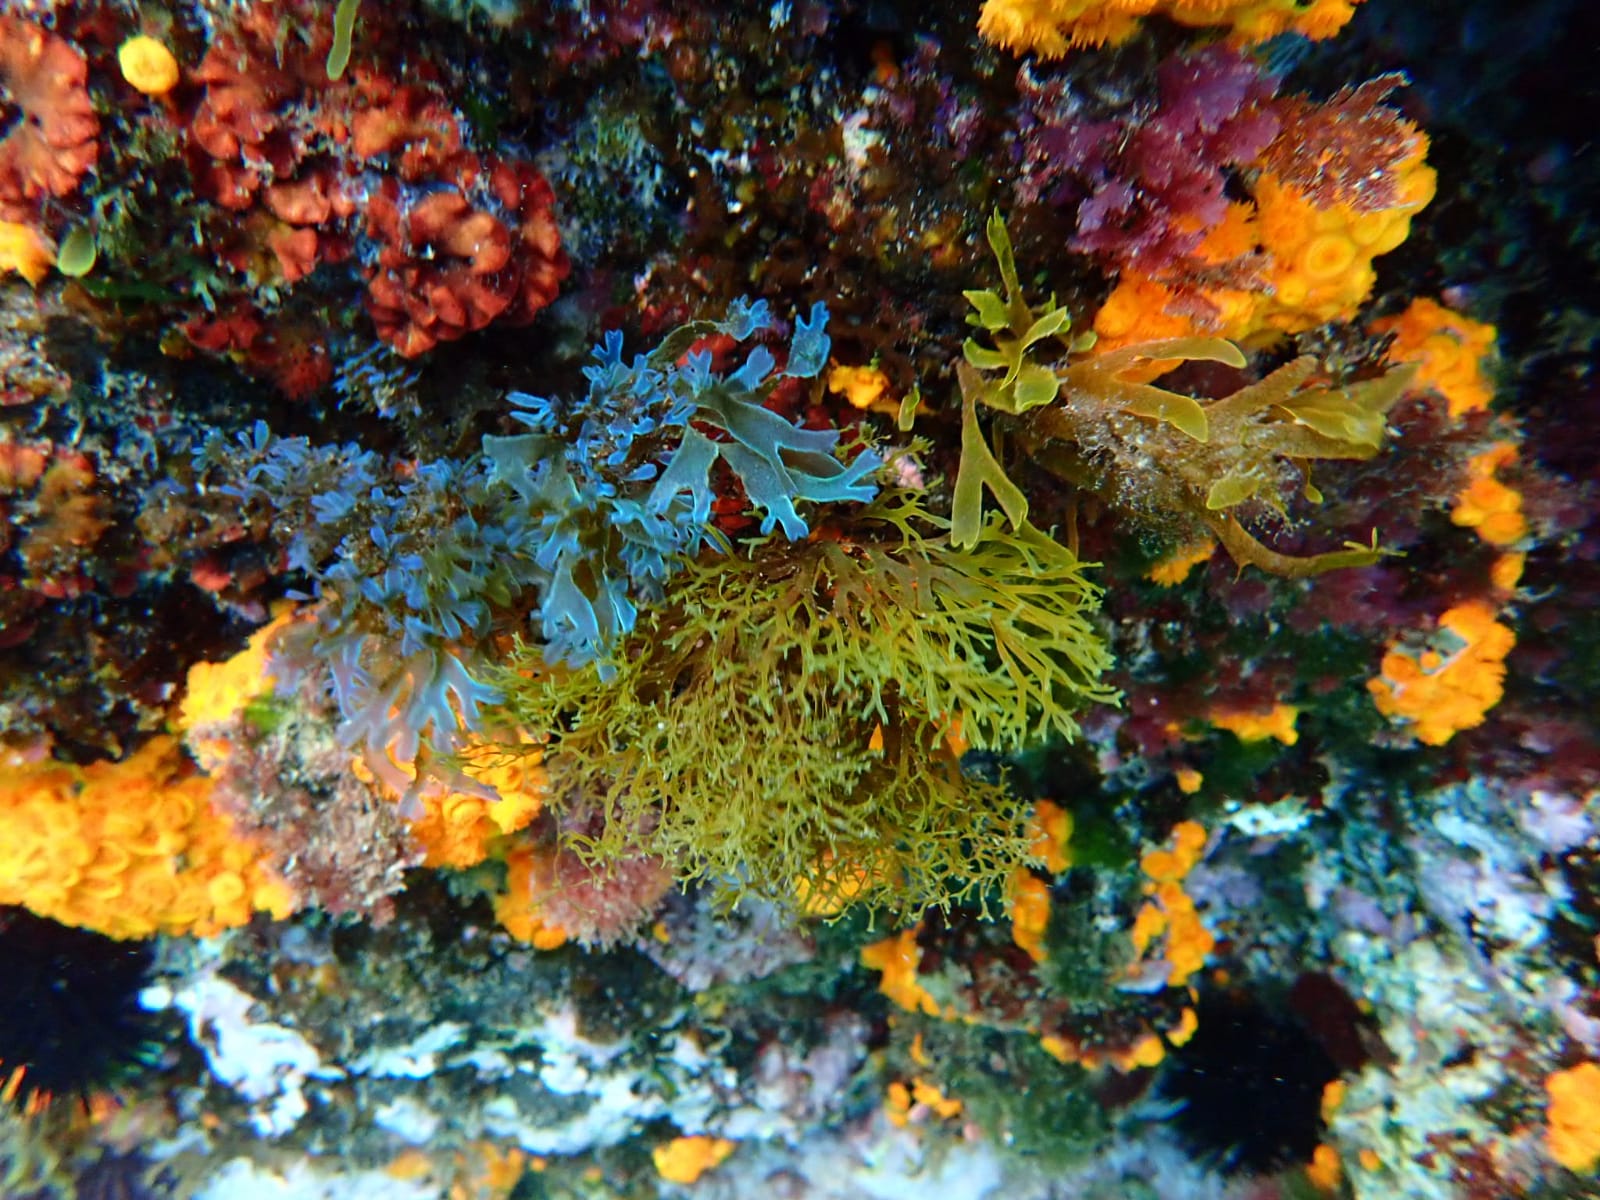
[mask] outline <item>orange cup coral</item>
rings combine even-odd
[[[1143,341],[1207,334],[1240,340],[1306,331],[1324,323],[1352,319],[1375,282],[1374,259],[1397,248],[1409,235],[1412,218],[1435,196],[1436,174],[1426,162],[1427,135],[1379,104],[1384,80],[1321,108],[1297,102],[1289,109],[1291,121],[1260,159],[1250,203],[1234,203],[1194,250],[1194,259],[1222,273],[1239,262],[1260,261],[1258,277],[1247,285],[1173,285],[1127,269],[1094,320],[1101,354]],[[1349,179],[1371,176],[1366,192],[1347,186]],[[1311,166],[1323,161],[1333,182],[1319,179]],[[1374,144],[1393,151],[1387,160],[1373,151]],[[1350,129],[1361,129],[1369,141],[1359,140]]]
[[[1134,947],[1141,960],[1134,970],[1140,974],[1152,967],[1163,972],[1167,986],[1183,986],[1203,965],[1217,943],[1214,934],[1205,926],[1192,899],[1183,890],[1182,881],[1202,858],[1209,838],[1203,826],[1194,821],[1185,821],[1174,827],[1171,847],[1151,850],[1141,858],[1141,868],[1148,881],[1144,887],[1149,898],[1137,913],[1131,935]],[[1151,958],[1149,952],[1160,939],[1160,958]]]
[[[1418,739],[1429,745],[1442,745],[1458,732],[1482,723],[1487,712],[1502,698],[1505,670],[1503,661],[1517,640],[1511,628],[1496,621],[1494,611],[1485,601],[1471,600],[1448,609],[1438,620],[1438,634],[1431,645],[1414,652],[1393,644],[1382,660],[1381,675],[1367,683],[1377,708],[1387,717],[1405,719]]]
[[[157,934],[206,936],[247,922],[256,910],[285,917],[295,907],[292,892],[263,865],[259,848],[210,807],[211,781],[189,770],[174,740],[157,737],[125,761],[78,767],[52,761],[24,762],[17,758],[3,764],[6,781],[0,788],[0,904],[19,904],[62,923],[93,929],[116,938],[141,938]]]
[[[1391,363],[1417,363],[1419,367],[1414,386],[1419,389],[1430,389],[1446,399],[1449,415],[1455,419],[1470,411],[1487,409],[1494,393],[1485,369],[1486,360],[1495,352],[1496,328],[1492,325],[1476,321],[1426,298],[1416,298],[1401,314],[1371,322],[1374,332],[1395,334],[1387,356]]]
[[[1469,481],[1458,495],[1450,517],[1456,525],[1474,529],[1485,542],[1498,547],[1509,547],[1521,541],[1528,532],[1528,524],[1522,510],[1522,494],[1495,477],[1498,470],[1513,463],[1517,456],[1516,448],[1510,441],[1502,441],[1470,459],[1467,465]]]
[[[0,220],[0,276],[14,271],[36,287],[47,274],[55,262],[55,252],[48,239],[31,226],[23,223]]]
[[[1553,1073],[1545,1080],[1549,1100],[1546,1142],[1553,1158],[1575,1172],[1590,1172],[1600,1163],[1600,1064],[1588,1060],[1566,1070]]]
[[[686,1185],[696,1182],[705,1172],[714,1168],[732,1154],[737,1143],[725,1138],[697,1135],[676,1138],[652,1150],[652,1159],[659,1175],[669,1182]]]
[[[984,39],[1018,54],[1030,52],[1047,59],[1061,57],[1072,48],[1124,43],[1139,30],[1143,17],[1157,14],[1191,27],[1230,27],[1236,39],[1253,45],[1290,32],[1315,40],[1331,37],[1347,23],[1360,0],[986,0],[979,18],[978,30]]]

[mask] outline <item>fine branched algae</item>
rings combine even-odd
[[[1025,807],[1002,786],[963,776],[957,747],[1011,751],[1042,738],[1074,736],[1073,708],[1116,697],[1098,678],[1111,660],[1090,619],[1100,595],[1073,554],[1030,526],[1008,532],[996,516],[975,549],[953,547],[946,524],[906,495],[892,494],[870,505],[843,533],[824,527],[800,544],[768,536],[733,554],[688,565],[608,663],[550,669],[534,648],[523,647],[500,682],[516,723],[552,731],[542,749],[554,808],[574,849],[599,864],[642,849],[664,857],[682,878],[828,913],[857,900],[898,913],[996,895],[1010,871],[1029,857]]]
[[[967,321],[990,334],[993,349],[969,338],[957,370],[963,409],[962,459],[954,491],[952,519],[957,545],[977,540],[983,487],[991,490],[1014,525],[1026,518],[1026,503],[985,441],[976,416],[980,406],[993,410],[1014,445],[1038,465],[1114,504],[1169,518],[1182,517],[1212,532],[1238,562],[1295,578],[1373,562],[1383,553],[1374,543],[1307,557],[1286,556],[1263,545],[1241,524],[1237,511],[1251,507],[1282,516],[1294,490],[1320,501],[1308,468],[1313,459],[1367,459],[1380,451],[1387,415],[1411,378],[1412,368],[1392,369],[1375,378],[1342,384],[1319,379],[1316,359],[1302,356],[1222,399],[1200,400],[1144,382],[1150,364],[1211,361],[1242,369],[1247,363],[1238,347],[1223,338],[1192,337],[1159,341],[1083,358],[1093,339],[1067,340],[1065,313],[1051,299],[1037,312],[1023,300],[1005,224],[996,212],[986,228],[1007,291],[1004,300],[993,291],[965,293],[975,309]],[[1054,362],[1042,353],[1054,345]]]

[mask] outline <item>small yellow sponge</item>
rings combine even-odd
[[[172,52],[160,41],[150,36],[138,35],[124,41],[118,51],[119,65],[125,80],[139,92],[153,96],[164,95],[176,86],[180,78],[180,69]]]

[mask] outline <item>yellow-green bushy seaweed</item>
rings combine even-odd
[[[1134,378],[1150,362],[1212,361],[1243,368],[1246,358],[1231,341],[1196,336],[1154,342],[1076,359],[1094,343],[1092,337],[1068,340],[1066,315],[1052,298],[1036,311],[1022,297],[1009,236],[997,211],[988,222],[987,233],[1006,291],[968,291],[969,323],[986,333],[992,348],[969,338],[957,370],[963,405],[962,456],[953,498],[952,521],[957,544],[972,544],[978,536],[983,488],[989,488],[1014,524],[1026,517],[1026,502],[986,443],[976,420],[980,405],[993,411],[1013,444],[1037,464],[1115,504],[1193,522],[1214,534],[1238,563],[1296,578],[1373,562],[1383,553],[1375,545],[1348,544],[1343,550],[1299,558],[1275,552],[1255,539],[1234,513],[1248,504],[1283,515],[1287,499],[1297,489],[1314,501],[1321,499],[1309,478],[1312,459],[1367,459],[1380,451],[1388,412],[1412,378],[1413,368],[1391,369],[1376,378],[1343,384],[1319,380],[1316,360],[1304,355],[1222,399],[1198,400]]]
[[[598,864],[641,848],[663,856],[684,880],[703,879],[733,895],[749,891],[791,906],[801,902],[829,911],[856,900],[904,914],[966,898],[988,897],[1029,853],[1022,806],[1003,786],[967,778],[946,742],[956,728],[973,748],[1007,751],[1044,737],[1075,735],[1074,707],[1116,697],[1099,679],[1111,659],[1090,618],[1100,597],[1072,553],[1029,525],[1007,531],[997,516],[971,550],[951,546],[947,524],[906,494],[888,494],[852,518],[846,534],[824,528],[800,544],[770,537],[687,567],[611,659],[614,676],[603,681],[600,664],[552,671],[533,647],[521,647],[500,683],[517,726],[551,731],[543,748],[557,815],[604,814],[567,835],[572,848]]]

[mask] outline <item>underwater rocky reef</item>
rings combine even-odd
[[[1600,1195],[1600,197],[1598,19],[1581,0],[1419,5],[1403,0],[803,0],[686,5],[645,0],[0,0],[0,1199],[467,1200],[1030,1198],[1061,1200],[1553,1200]]]

